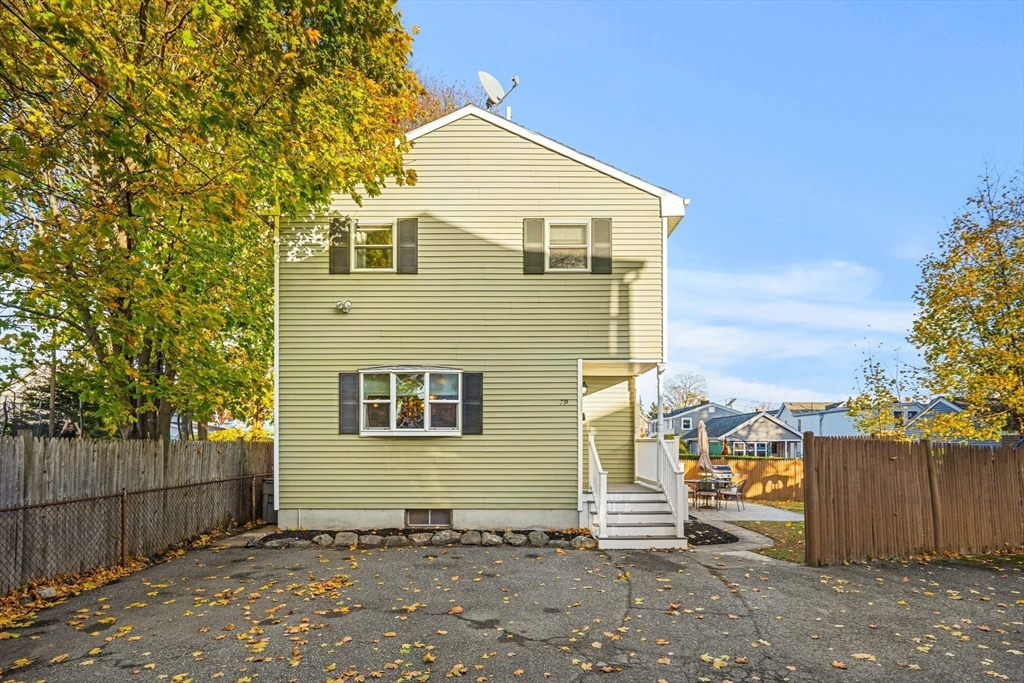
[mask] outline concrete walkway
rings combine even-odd
[[[702,522],[716,526],[722,522],[755,521],[803,522],[805,515],[773,507],[749,502],[745,503],[744,509],[737,510],[735,504],[730,502],[727,507],[723,505],[721,510],[691,507],[690,514]]]

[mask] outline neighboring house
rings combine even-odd
[[[635,377],[665,363],[667,240],[683,216],[687,200],[490,113],[470,105],[407,134],[414,144],[405,161],[417,174],[416,185],[390,187],[359,205],[346,195],[335,196],[328,216],[280,217],[276,307],[276,492],[280,525],[286,528],[357,529],[427,525],[482,529],[594,527],[603,547],[684,547],[681,526],[688,512],[658,490],[638,494],[611,492],[601,501],[589,485],[591,472],[606,471],[608,482],[638,489],[634,462],[663,452],[658,441],[637,441]],[[669,508],[668,523],[639,527],[625,520],[635,501],[653,502]],[[329,233],[330,249],[319,246]],[[622,512],[610,512],[610,499]]]
[[[723,455],[723,443],[728,443],[729,455],[792,458],[802,457],[802,434],[766,410],[751,413],[737,414],[705,420],[711,456]],[[694,428],[681,436],[692,453],[698,453],[698,429]]]
[[[817,436],[844,437],[865,435],[857,426],[852,416],[850,416],[845,402],[829,403],[787,402],[775,413],[778,418],[801,433],[812,432]],[[898,417],[901,412],[905,415],[905,419],[908,423],[924,409],[924,405],[919,402],[910,401],[893,406],[894,417]]]
[[[705,402],[700,404],[674,410],[664,415],[663,420],[664,428],[661,434],[671,434],[680,435],[696,427],[700,420],[706,421],[712,418],[740,414],[740,411],[735,410],[729,406],[711,402]],[[657,418],[648,420],[648,433],[653,434],[657,433]]]
[[[908,433],[912,438],[919,438],[923,435],[921,429],[928,420],[938,415],[963,412],[964,407],[951,400],[937,396],[925,406],[907,423]],[[1004,433],[1004,437],[1001,441],[991,440],[964,440],[954,438],[947,440],[952,443],[962,443],[969,445],[996,447],[1013,439],[1012,435]],[[938,443],[945,441],[942,437],[932,436],[932,441]]]

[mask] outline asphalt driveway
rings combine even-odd
[[[198,550],[38,612],[33,623],[0,635],[0,681],[241,681],[440,681],[449,678],[490,683],[505,681],[946,681],[1024,681],[1024,573],[1021,566],[991,569],[933,564],[841,567],[819,570],[738,555],[718,556],[713,549],[685,553],[566,551],[551,549],[455,547],[390,549],[370,551],[230,548]]]

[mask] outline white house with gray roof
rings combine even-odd
[[[723,444],[727,443],[730,455],[795,458],[802,457],[802,434],[769,412],[758,411],[713,418],[705,421],[712,456],[723,455]],[[690,451],[696,453],[698,449],[698,428],[696,427],[681,435],[681,439],[687,442]]]

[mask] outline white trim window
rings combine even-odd
[[[592,245],[590,219],[549,221],[545,221],[545,271],[589,272],[591,267]]]
[[[360,372],[360,434],[385,435],[439,435],[452,436],[461,434],[462,372],[454,370],[434,370],[410,368],[392,371],[374,370]]]
[[[688,430],[692,429],[692,418],[681,418],[681,424],[682,422],[681,430]]]
[[[395,271],[396,222],[385,222],[357,221],[353,229],[353,237],[351,241],[351,262],[353,271]]]

